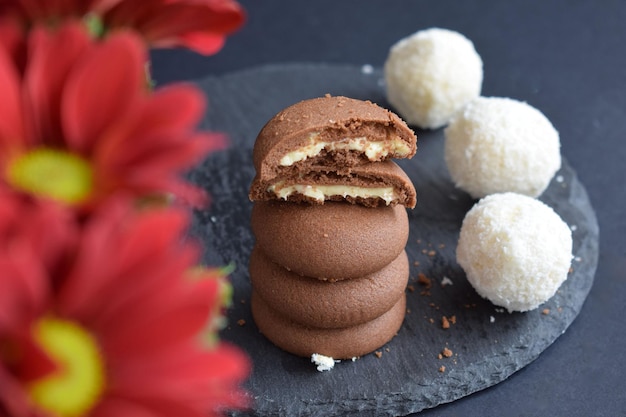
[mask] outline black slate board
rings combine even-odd
[[[192,234],[202,240],[205,250],[203,261],[210,265],[234,264],[236,268],[230,277],[234,287],[234,302],[228,313],[229,324],[222,333],[222,338],[240,346],[253,359],[253,372],[246,385],[254,400],[254,411],[246,414],[263,416],[404,415],[454,400],[499,383],[532,361],[564,332],[580,311],[593,282],[598,256],[598,224],[585,190],[566,160],[541,199],[556,210],[573,230],[574,246],[573,271],[554,297],[533,312],[509,314],[480,298],[466,280],[453,255],[463,216],[476,202],[451,184],[443,159],[443,130],[418,131],[418,151],[413,160],[398,161],[413,181],[418,192],[418,206],[409,212],[410,232],[407,250],[411,264],[411,283],[416,291],[407,291],[409,312],[398,335],[381,350],[383,356],[367,355],[355,361],[343,361],[328,372],[318,372],[310,360],[291,355],[275,347],[260,334],[251,317],[249,306],[250,286],[247,269],[248,257],[254,241],[249,225],[251,206],[247,194],[254,172],[251,160],[251,150],[258,130],[279,110],[300,100],[330,94],[370,100],[387,108],[381,70],[369,67],[337,66],[318,64],[286,64],[256,68],[219,77],[210,77],[196,82],[208,95],[210,106],[202,128],[228,133],[230,140],[229,149],[213,155],[191,173],[191,180],[205,187],[213,197],[209,210],[195,213]],[[431,278],[434,284],[427,295],[416,281],[419,271]],[[441,327],[441,318],[456,315],[456,323],[446,330]],[[445,346],[454,352],[451,358],[439,359],[438,355]],[[440,286],[445,276],[453,285]],[[245,326],[238,325],[237,320],[245,320]],[[443,364],[446,372],[438,371]]]

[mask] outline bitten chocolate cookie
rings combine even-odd
[[[369,101],[365,101],[339,96],[335,97],[327,96],[302,101],[286,108],[274,116],[262,129],[256,139],[253,151],[253,160],[256,171],[265,181],[288,172],[307,172],[310,165],[342,166],[352,166],[365,162],[381,161],[390,158],[410,158],[416,153],[416,137],[413,131],[395,114]]]
[[[378,349],[393,338],[401,327],[405,315],[406,303],[406,294],[402,295],[395,305],[391,309],[374,320],[355,326],[336,329],[323,329],[304,326],[291,321],[278,313],[270,307],[253,291],[251,301],[251,306],[253,317],[260,331],[273,343],[280,348],[296,355],[308,357],[315,353],[339,359],[347,359],[364,355]]]
[[[258,246],[254,247],[250,259],[249,268],[252,285],[258,296],[279,313],[302,325],[323,328],[339,328],[353,326],[370,321],[386,312],[396,303],[405,290],[408,281],[409,267],[407,254],[404,250],[396,259],[379,271],[364,277],[334,282],[328,282],[309,277],[300,276],[269,260]]]
[[[298,274],[328,280],[338,280],[361,277],[378,271],[395,259],[404,249],[408,238],[409,228],[407,212],[402,205],[373,208],[336,202],[329,202],[323,205],[302,204],[278,201],[259,201],[254,204],[251,217],[251,225],[258,244],[271,260]]]
[[[411,158],[416,150],[416,137],[412,130],[395,114],[370,102],[343,97],[328,96],[299,102],[281,111],[265,125],[256,139],[253,154],[256,175],[250,187],[249,198],[253,201],[277,199],[323,203],[328,200],[335,201],[341,200],[373,207],[380,205],[400,204],[413,208],[416,201],[415,190],[409,178],[390,158]]]
[[[299,202],[307,201],[317,203],[323,203],[327,201],[347,201],[351,203],[357,203],[370,207],[400,204],[413,209],[416,203],[416,191],[411,181],[405,172],[393,161],[382,162],[365,164],[353,167],[348,172],[339,172],[320,165],[310,165],[308,171],[295,176],[283,175],[276,176],[269,181],[258,175],[254,179],[250,188],[249,196],[252,201],[278,199]]]

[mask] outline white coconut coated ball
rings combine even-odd
[[[403,118],[410,124],[425,128],[435,129],[446,125],[451,117],[470,100],[480,95],[483,77],[483,63],[472,42],[460,33],[438,27],[419,31],[397,42],[391,47],[384,66],[384,72],[388,101]]]
[[[463,221],[456,253],[457,261],[465,272],[470,283],[481,296],[510,311],[526,311],[534,309],[552,297],[567,277],[572,260],[572,242],[571,231],[567,225],[554,210],[537,199],[514,193],[501,193],[488,196],[480,200],[466,215]]]
[[[492,97],[478,97],[467,104],[460,112],[455,115],[444,132],[445,138],[445,161],[450,174],[457,187],[466,191],[474,198],[480,198],[490,194],[502,192],[515,192],[534,197],[539,196],[547,187],[561,165],[560,144],[559,134],[548,119],[537,109],[523,102],[508,98]]]

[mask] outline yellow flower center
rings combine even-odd
[[[39,148],[21,155],[10,162],[7,167],[7,180],[9,184],[16,188],[38,196],[47,197],[68,204],[76,204],[85,201],[91,194],[93,187],[93,174],[89,162],[77,155],[65,151],[46,148]]]
[[[50,318],[45,318],[38,321],[33,330],[35,340],[40,346],[58,366],[58,370],[44,377],[29,384],[27,388],[33,403],[43,412],[56,417],[73,417],[85,415],[96,405],[105,387],[104,364],[97,344],[93,336],[80,326],[72,322]]]

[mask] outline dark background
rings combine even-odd
[[[242,29],[228,39],[224,49],[213,57],[204,57],[185,50],[162,50],[153,52],[153,74],[158,84],[198,79],[208,75],[218,75],[271,63],[302,62],[382,66],[392,44],[422,28],[440,27],[459,31],[472,40],[484,63],[483,95],[509,97],[525,101],[541,110],[560,132],[563,154],[577,172],[581,181],[586,187],[600,223],[600,256],[595,282],[579,316],[565,333],[535,361],[500,384],[452,403],[422,412],[419,416],[626,416],[626,307],[626,256],[624,207],[626,203],[626,3],[619,0],[596,1],[534,0],[530,1],[390,0],[323,0],[309,1],[269,0],[263,1],[239,1],[248,12],[248,21]]]

